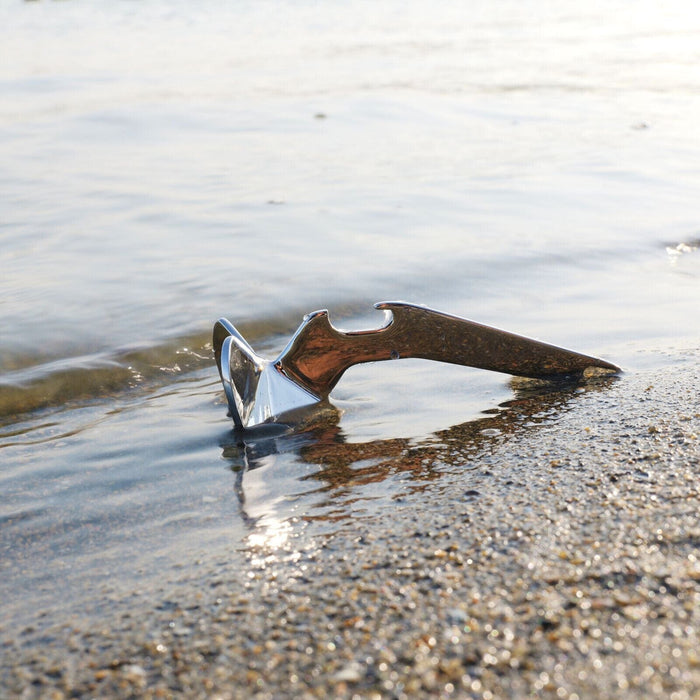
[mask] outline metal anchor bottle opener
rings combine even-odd
[[[277,359],[269,361],[259,357],[232,324],[223,318],[214,325],[213,344],[216,361],[232,418],[237,429],[275,422],[288,411],[320,402],[328,396],[346,370],[355,364],[404,358],[420,358],[490,370],[529,378],[550,378],[581,374],[590,367],[616,374],[621,369],[608,362],[424,307],[404,302],[381,302],[374,307],[385,311],[387,318],[384,326],[377,329],[344,332],[332,327],[326,309],[306,315],[301,325]]]

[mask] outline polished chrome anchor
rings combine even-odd
[[[529,378],[548,378],[581,374],[590,367],[616,374],[621,369],[608,362],[417,305],[403,302],[384,302],[375,304],[375,308],[384,310],[387,317],[385,325],[377,329],[344,332],[332,327],[326,309],[307,315],[289,343],[276,360],[270,362],[258,356],[231,323],[222,318],[214,325],[213,344],[216,360],[232,419],[237,429],[275,422],[284,414],[295,409],[315,404],[326,398],[349,367],[361,363],[406,358],[420,358],[490,370]]]

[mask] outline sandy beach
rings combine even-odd
[[[627,373],[602,385],[580,385],[566,402],[522,387],[501,414],[436,435],[434,444],[401,445],[378,466],[383,478],[409,476],[415,486],[377,512],[328,524],[299,517],[286,524],[285,537],[252,538],[227,561],[224,552],[183,574],[184,579],[137,591],[120,601],[108,600],[101,618],[57,617],[40,629],[2,630],[2,690],[5,697],[380,698],[443,697],[494,698],[540,696],[558,698],[633,697],[700,698],[700,528],[698,524],[700,469],[700,379],[697,350],[674,351],[651,361],[657,368]],[[357,471],[356,478],[372,483],[372,466]]]

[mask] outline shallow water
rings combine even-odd
[[[700,145],[696,133],[700,110],[700,14],[691,2],[625,4],[475,3],[442,7],[439,15],[428,2],[347,3],[71,2],[6,3],[0,9],[0,238],[0,542],[3,596],[10,620],[26,625],[36,611],[70,598],[99,601],[107,585],[118,594],[191,566],[199,556],[232,556],[247,538],[277,529],[282,537],[289,518],[304,517],[329,523],[370,512],[431,477],[408,460],[406,450],[466,468],[495,439],[516,439],[521,426],[575,407],[578,396],[604,387],[570,388],[529,401],[523,419],[509,420],[522,397],[504,376],[416,361],[353,368],[339,384],[325,413],[309,429],[241,450],[232,437],[209,344],[212,321],[227,315],[262,354],[275,355],[308,311],[327,307],[340,327],[377,327],[383,322],[372,301],[406,299],[609,359],[632,373],[663,359],[669,348],[698,346],[700,288]]]

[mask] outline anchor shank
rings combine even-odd
[[[319,396],[326,396],[350,366],[361,363],[404,358],[420,358],[480,368],[520,376],[538,378],[579,373],[592,366],[617,372],[617,367],[605,361],[426,308],[401,302],[383,302],[375,307],[392,313],[391,321],[382,328],[364,331],[342,332],[331,326],[327,311],[320,311],[308,317],[277,361],[277,366],[288,376]]]

